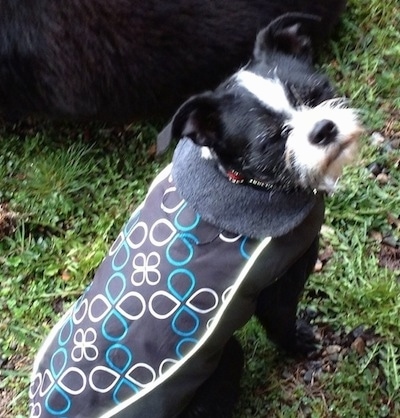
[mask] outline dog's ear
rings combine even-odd
[[[211,91],[191,98],[180,107],[172,119],[160,132],[157,137],[157,149],[156,154],[159,155],[165,152],[170,144],[172,139],[180,139],[185,136],[188,137],[197,144],[212,147],[216,140],[220,135],[220,121],[218,101]]]
[[[316,38],[316,33],[320,30],[321,18],[317,16],[300,13],[288,13],[274,20],[265,28],[258,33],[255,44],[253,55],[255,59],[261,60],[270,52],[275,50],[290,55],[301,56],[308,58],[312,58],[312,40]]]
[[[178,139],[184,137],[188,137],[195,143],[201,146],[205,146],[212,147],[220,136],[221,132],[221,122],[219,106],[219,102],[213,93],[208,92],[203,94],[193,97],[182,105],[175,115],[172,121],[171,136]]]

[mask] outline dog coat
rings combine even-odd
[[[31,417],[107,417],[170,418],[179,415],[200,385],[211,375],[217,364],[222,349],[234,331],[246,323],[253,313],[258,293],[275,280],[307,249],[319,231],[323,213],[322,200],[311,194],[299,195],[298,199],[287,206],[270,197],[272,193],[229,183],[212,162],[201,157],[200,149],[184,139],[178,146],[172,163],[160,173],[153,183],[145,200],[132,215],[121,231],[96,273],[92,283],[51,332],[41,349],[35,362],[30,391]],[[275,206],[276,216],[266,215],[273,202]]]

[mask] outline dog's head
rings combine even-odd
[[[313,30],[319,23],[317,18],[300,14],[289,14],[276,20],[258,34],[252,58],[249,63],[218,87],[215,91],[203,93],[188,100],[178,111],[172,121],[171,133],[173,138],[189,137],[193,142],[210,150],[209,156],[216,158],[222,170],[234,181],[287,188],[299,188],[332,191],[345,163],[349,162],[355,153],[357,139],[361,131],[355,111],[346,107],[345,100],[334,98],[334,91],[327,78],[318,72],[313,65],[311,45]]]

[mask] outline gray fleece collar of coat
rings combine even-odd
[[[190,139],[183,138],[178,144],[174,154],[172,174],[178,190],[184,199],[208,222],[225,230],[255,238],[261,239],[267,236],[278,237],[288,233],[301,223],[312,210],[317,200],[323,197],[304,191],[293,191],[265,190],[243,185],[231,183],[220,171],[214,159],[206,159],[201,156],[201,148],[193,143]]]

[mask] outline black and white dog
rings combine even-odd
[[[172,136],[180,140],[171,163],[155,180],[144,202],[133,214],[118,236],[88,289],[55,327],[36,358],[30,390],[31,417],[133,417],[148,418],[231,417],[238,394],[243,358],[240,346],[231,335],[255,314],[272,340],[289,352],[307,352],[313,348],[313,333],[296,319],[298,298],[315,263],[318,249],[318,237],[324,214],[323,194],[332,192],[344,165],[353,159],[360,130],[355,111],[347,107],[343,99],[336,99],[327,78],[316,71],[312,64],[310,35],[320,30],[318,17],[301,14],[287,14],[276,20],[258,34],[252,60],[214,91],[194,96],[178,110],[171,124]]]
[[[129,122],[134,119],[162,116],[169,117],[183,101],[191,95],[214,87],[243,64],[250,54],[256,33],[282,13],[298,11],[319,15],[323,20],[325,26],[320,38],[327,38],[345,6],[347,0],[325,0],[320,2],[312,0],[79,0],[64,2],[53,0],[0,0],[0,115],[13,119],[32,114],[55,118],[74,119],[95,118],[113,122]]]

